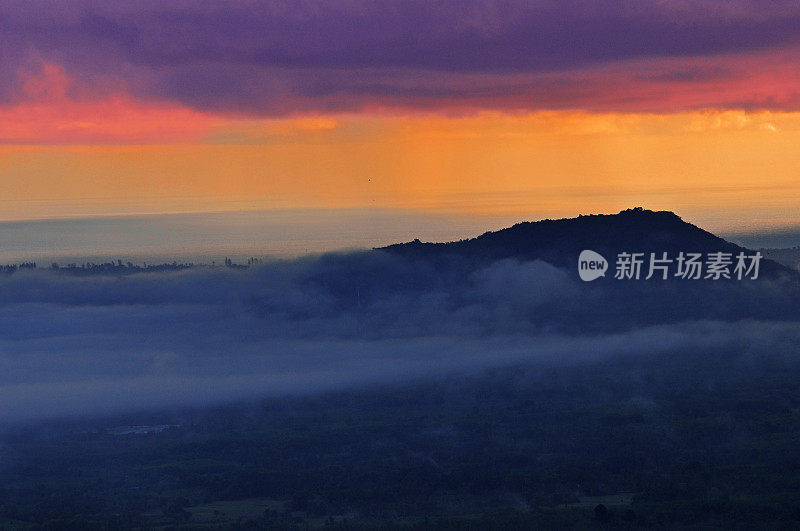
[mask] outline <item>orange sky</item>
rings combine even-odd
[[[516,214],[530,218],[616,210],[634,205],[674,210],[717,226],[743,224],[760,226],[798,221],[800,201],[800,113],[724,111],[701,111],[665,114],[593,114],[578,112],[543,112],[519,115],[491,113],[449,117],[418,115],[399,117],[384,113],[332,115],[280,120],[235,119],[218,117],[181,108],[139,109],[122,99],[59,109],[7,109],[0,112],[0,130],[8,131],[16,120],[19,138],[26,138],[21,117],[26,113],[38,116],[29,135],[39,143],[0,145],[0,220],[97,214],[307,207],[386,207],[483,214]],[[40,141],[52,134],[49,145]]]
[[[665,0],[638,3],[486,1],[432,2],[423,11],[410,2],[329,1],[298,5],[262,0],[243,2],[42,2],[0,3],[0,220],[96,215],[281,208],[393,208],[532,219],[618,210],[635,206],[671,210],[710,228],[753,228],[800,223],[800,69],[800,6],[787,2],[730,1],[701,3]]]

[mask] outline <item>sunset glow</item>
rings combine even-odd
[[[598,211],[614,211],[633,203],[675,209],[711,221],[711,211],[730,219],[745,215],[755,225],[769,225],[776,212],[794,219],[800,190],[796,176],[800,167],[800,114],[783,112],[703,111],[664,114],[553,112],[511,115],[493,112],[461,117],[364,115],[354,114],[279,120],[227,120],[186,111],[135,111],[123,106],[120,114],[102,111],[86,119],[93,134],[103,134],[104,143],[7,145],[0,147],[0,174],[4,191],[0,211],[5,220],[71,215],[277,208],[402,208],[465,213],[552,216],[578,213],[582,206]],[[151,143],[125,144],[127,136],[142,134],[152,127]],[[182,120],[181,115],[197,116],[195,120]]]
[[[412,24],[430,26],[420,40],[408,40],[407,3],[382,11],[368,5],[328,3],[300,11],[282,9],[278,4],[234,3],[224,11],[210,5],[116,4],[78,8],[46,1],[3,8],[4,33],[11,47],[0,65],[6,80],[0,94],[0,219],[268,208],[392,208],[530,217],[574,214],[580,210],[611,211],[634,204],[677,210],[714,224],[731,225],[744,218],[756,225],[797,221],[800,124],[797,62],[800,48],[793,44],[800,12],[789,4],[767,8],[745,1],[721,4],[707,13],[676,1],[586,15],[565,6],[473,3],[457,12],[443,4]],[[549,31],[568,23],[573,28],[569,43],[556,42],[565,35]],[[222,30],[226,23],[239,28],[235,33]]]

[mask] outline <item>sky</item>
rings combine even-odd
[[[188,2],[117,2],[3,1],[0,16],[0,221],[50,218],[267,209],[392,210],[483,217],[488,220],[541,218],[616,211],[636,205],[676,211],[684,218],[715,230],[771,229],[800,224],[800,68],[800,6],[790,1],[478,1],[366,0]]]

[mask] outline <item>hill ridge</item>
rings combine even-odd
[[[534,221],[524,221],[496,231],[488,231],[476,237],[444,243],[421,242],[418,238],[410,242],[390,245],[378,249],[410,258],[443,261],[457,256],[473,261],[493,261],[511,258],[522,260],[542,260],[558,267],[574,268],[579,254],[583,249],[591,249],[609,258],[615,257],[619,252],[667,253],[672,257],[681,252],[723,252],[736,254],[742,251],[752,255],[756,251],[738,245],[684,220],[673,211],[656,211],[635,207],[612,214],[582,214],[577,217]],[[762,259],[762,272],[768,276],[787,275],[800,279],[800,274],[772,260]]]

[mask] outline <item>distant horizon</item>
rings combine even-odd
[[[204,263],[221,262],[225,258],[241,261],[250,258],[287,258],[319,253],[370,248],[419,238],[424,241],[444,242],[473,237],[521,222],[568,218],[594,214],[614,214],[618,212],[581,212],[573,215],[529,217],[510,215],[472,215],[384,208],[302,209],[283,208],[208,212],[192,212],[104,215],[0,221],[0,263],[18,263],[26,261],[50,261],[64,263],[121,259],[137,263],[160,261]],[[682,219],[735,243],[751,248],[791,248],[800,245],[800,224],[754,230],[744,226],[719,230],[675,212]]]

